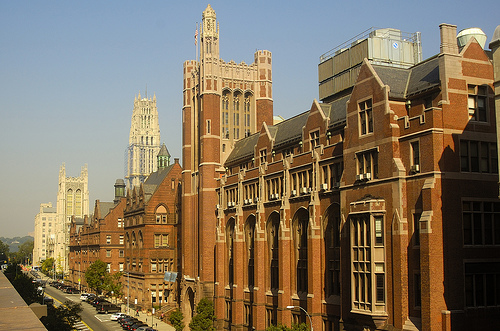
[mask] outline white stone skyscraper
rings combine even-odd
[[[131,122],[131,126],[129,138],[129,144],[126,153],[126,163],[125,178],[126,184],[129,189],[140,184],[153,172],[157,171],[157,155],[160,150],[160,132],[157,107],[156,104],[156,96],[154,95],[152,99],[147,97],[141,97],[140,93],[134,100],[134,107]]]

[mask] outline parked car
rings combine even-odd
[[[99,303],[96,307],[96,311],[99,313],[104,313],[108,314],[110,312],[120,312],[121,310],[121,308],[111,303],[107,302],[101,302],[103,303]]]
[[[111,315],[110,320],[114,320],[117,321],[120,317],[124,316],[128,316],[124,313],[120,312],[116,312]]]
[[[89,294],[87,293],[81,293],[80,298],[80,300],[85,301],[87,301],[88,297],[89,299]]]
[[[158,331],[158,330],[153,328],[153,327],[142,326],[142,327],[137,328],[136,331]]]
[[[147,327],[148,325],[142,322],[139,322],[129,326],[128,329],[130,331],[135,331],[140,327],[145,326]]]
[[[43,299],[43,304],[48,305],[53,305],[54,301],[53,298],[45,296]]]

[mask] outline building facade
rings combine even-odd
[[[54,249],[54,255],[57,271],[68,275],[69,267],[69,263],[68,258],[69,254],[70,232],[71,221],[72,217],[81,218],[89,214],[88,170],[86,165],[81,168],[81,172],[79,177],[67,177],[66,172],[65,163],[60,167],[59,176],[59,181],[57,197],[57,214],[56,231]]]
[[[168,161],[169,154],[164,144],[158,156],[158,170],[150,174],[145,182],[127,192],[126,202],[124,212],[125,260],[123,283],[125,285],[124,292],[128,304],[137,308],[145,308],[171,306],[175,306],[177,301],[176,283],[178,266],[178,232],[180,209],[180,186],[182,169],[177,158],[171,166]]]
[[[219,54],[219,27],[214,9],[209,4],[204,11],[200,28],[199,59],[184,62],[183,113],[183,181],[182,204],[182,257],[181,298],[185,318],[188,324],[196,302],[204,296],[212,297],[214,293],[214,255],[216,222],[217,218],[213,208],[217,203],[218,178],[225,172],[223,164],[233,148],[236,141],[258,131],[264,122],[269,123],[273,122],[272,77],[272,57],[270,51],[257,51],[254,55],[254,62],[250,64],[223,61]]]
[[[126,153],[126,164],[125,179],[127,188],[131,189],[132,187],[137,186],[145,180],[149,174],[157,170],[156,157],[160,149],[160,133],[158,112],[156,104],[156,95],[151,98],[143,97],[139,94],[134,100],[134,107],[132,116],[128,147]]]
[[[54,258],[54,244],[56,232],[57,209],[49,202],[40,204],[40,212],[35,216],[34,237],[33,262],[33,266],[40,266],[43,261],[49,258]]]
[[[114,202],[103,202],[96,200],[93,213],[90,219],[87,216],[83,221],[73,218],[71,225],[70,232],[69,273],[68,280],[85,291],[90,290],[86,281],[85,272],[89,266],[98,260],[103,261],[107,266],[107,271],[112,275],[123,271],[125,258],[124,251],[124,220],[123,211],[127,202],[123,195],[117,195]],[[115,185],[115,192],[117,188]]]
[[[234,142],[225,158],[221,158],[222,169],[203,175],[203,167],[199,168],[200,180],[192,181],[198,174],[191,172],[185,179],[184,197],[188,201],[196,196],[198,205],[203,205],[203,228],[192,228],[212,237],[215,230],[215,242],[186,239],[188,229],[183,229],[183,242],[197,241],[207,247],[197,249],[204,276],[214,274],[213,291],[218,329],[263,329],[273,324],[309,323],[309,315],[316,330],[450,330],[495,329],[499,323],[500,237],[498,186],[498,162],[494,83],[494,72],[499,66],[474,38],[458,48],[456,26],[443,23],[440,27],[441,46],[439,55],[407,66],[362,59],[351,84],[340,80],[345,86],[323,85],[322,89],[334,87],[333,92],[321,91],[322,103],[314,101],[310,110],[275,125],[261,123],[260,131]],[[209,290],[200,286],[180,297],[186,315],[190,297],[208,296]],[[206,144],[200,144],[200,155],[216,155],[224,140],[216,140],[211,153]],[[186,112],[191,108],[184,106],[184,139],[195,136]],[[199,192],[213,190],[212,178],[215,182],[216,201],[202,201]],[[214,248],[213,260],[203,262],[205,255]],[[182,282],[187,288],[188,275],[184,268]],[[394,47],[395,37],[391,34],[387,46]],[[214,213],[216,217],[215,224],[207,222]],[[183,199],[183,222],[187,208]],[[222,101],[212,103],[224,109]],[[218,127],[212,117],[211,128]]]

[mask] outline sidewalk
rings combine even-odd
[[[132,307],[130,307],[130,311],[128,314],[126,304],[122,304],[121,307],[123,312],[131,316],[133,316],[137,318],[155,329],[159,331],[175,331],[174,327],[158,318],[139,311],[139,315],[138,317],[136,316],[136,312],[134,311]]]

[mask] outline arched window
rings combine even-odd
[[[270,290],[277,293],[279,289],[279,239],[280,223],[279,214],[276,212],[272,213],[268,222],[267,230],[269,251],[270,263],[269,262],[270,268]]]
[[[77,216],[83,216],[82,207],[82,192],[79,188],[76,192],[75,197],[75,210],[74,214]]]
[[[244,131],[245,137],[249,136],[251,132],[251,116],[250,118],[251,110],[251,99],[252,95],[250,93],[246,93],[245,95],[244,104],[244,120],[243,118],[244,124]]]
[[[73,202],[74,198],[73,191],[72,189],[68,189],[66,193],[66,215],[73,215],[74,213],[74,209]]]
[[[221,128],[221,132],[222,138],[228,139],[229,137],[229,95],[230,97],[229,90],[228,92],[227,90],[223,92],[222,101],[222,109]]]

